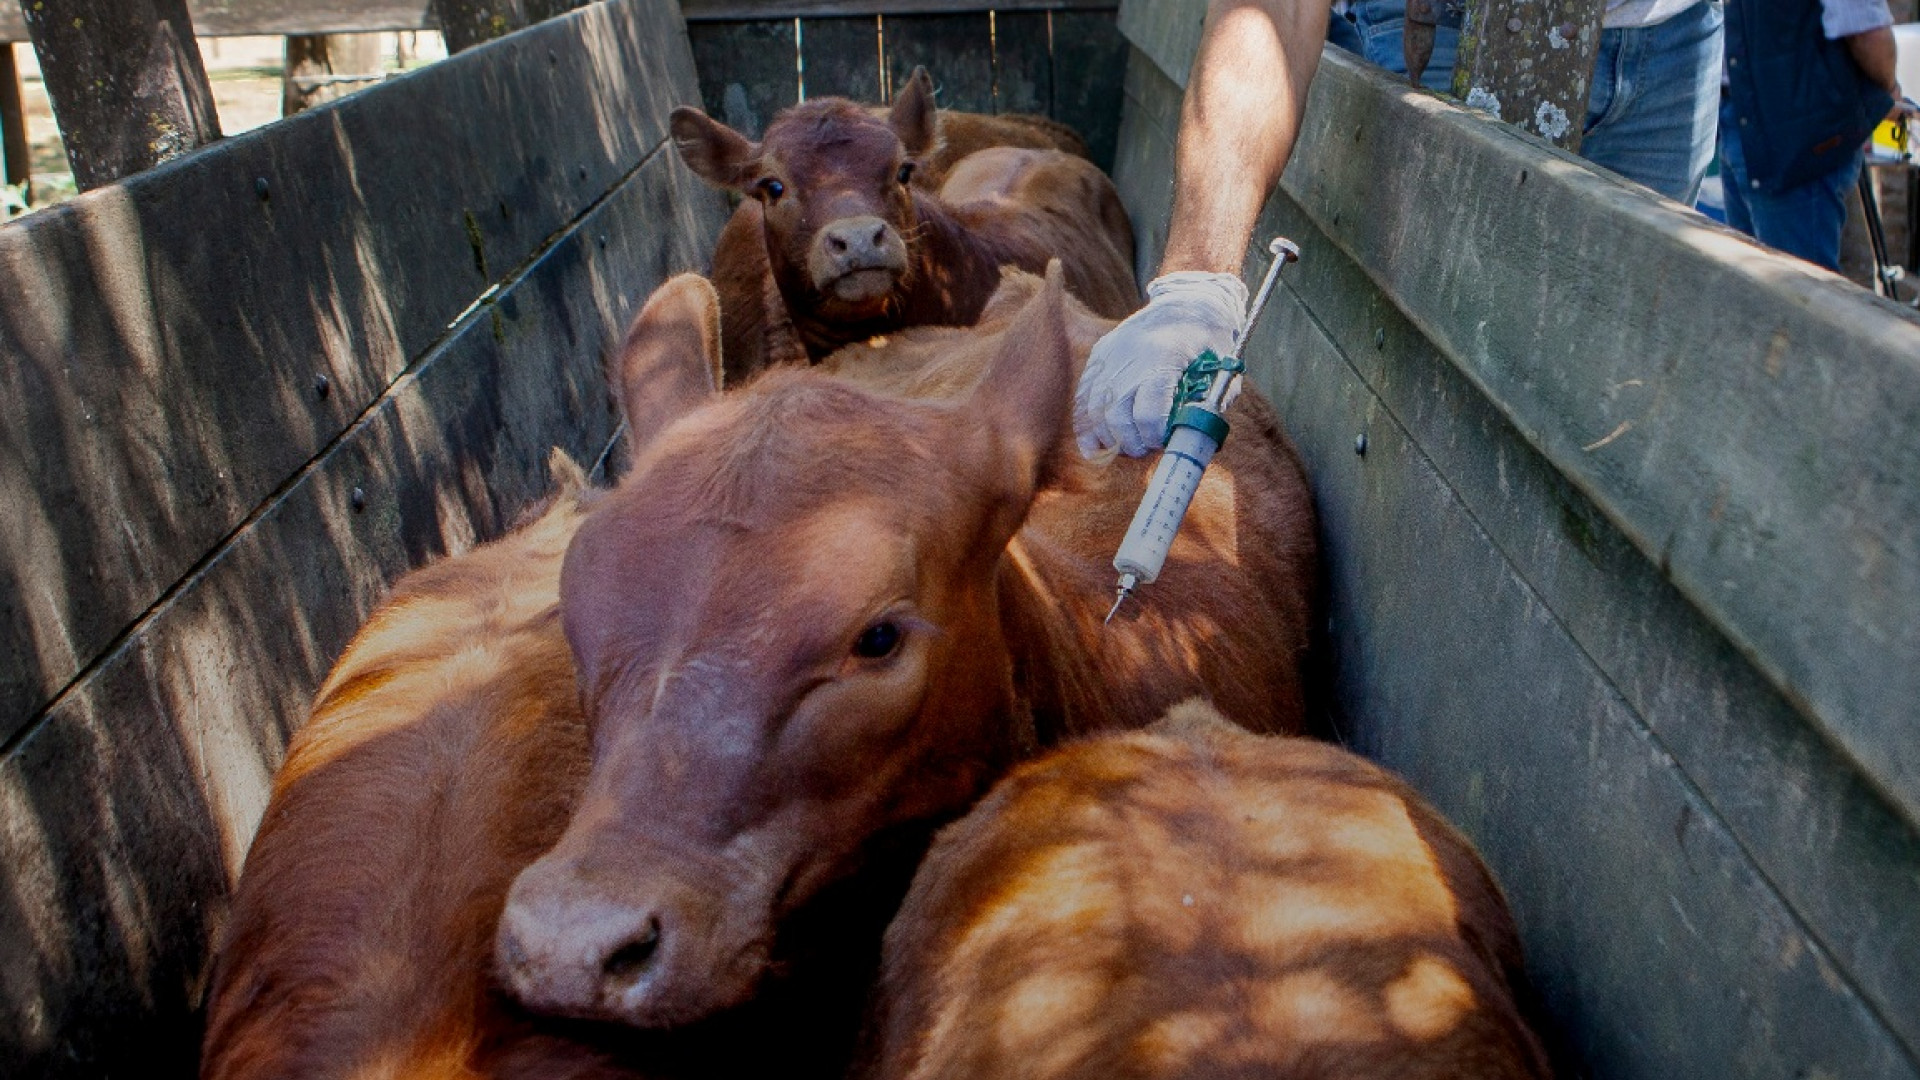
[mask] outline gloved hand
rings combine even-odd
[[[1236,354],[1235,335],[1245,317],[1247,289],[1235,275],[1185,270],[1161,276],[1147,285],[1148,303],[1095,343],[1076,391],[1074,421],[1080,453],[1088,457],[1113,446],[1132,457],[1164,445],[1166,427],[1178,383],[1188,364],[1207,348],[1223,357]]]

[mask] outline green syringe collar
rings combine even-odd
[[[1216,377],[1244,372],[1246,366],[1236,357],[1220,357],[1210,349],[1204,351],[1186,367],[1177,386],[1165,436],[1170,439],[1175,426],[1186,426],[1198,429],[1218,443],[1224,442],[1229,426],[1222,417],[1198,405],[1206,399]]]
[[[1177,407],[1170,418],[1167,435],[1170,440],[1174,428],[1189,427],[1197,429],[1217,445],[1223,444],[1230,430],[1229,422],[1223,417],[1197,404],[1184,404]]]

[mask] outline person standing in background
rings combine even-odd
[[[1580,153],[1583,158],[1691,207],[1714,154],[1722,54],[1724,13],[1721,0],[1607,0]],[[1335,16],[1329,40],[1399,75],[1407,74],[1402,50],[1406,0],[1350,0],[1343,17]],[[1459,33],[1456,14],[1450,27],[1445,16],[1435,35],[1433,54],[1421,77],[1422,86],[1441,92],[1451,91]]]
[[[1885,0],[1728,0],[1726,91],[1721,109],[1720,156],[1729,224],[1768,245],[1837,272],[1848,191],[1855,185],[1862,165],[1862,143],[1900,99],[1891,15]]]

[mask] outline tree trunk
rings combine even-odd
[[[1469,0],[1454,75],[1454,93],[1467,104],[1534,133],[1573,153],[1580,149],[1604,7],[1602,0]]]
[[[382,76],[382,35],[375,33],[361,34],[301,35],[286,37],[282,115],[287,116],[334,99],[377,82]]]
[[[30,149],[26,126],[21,85],[12,43],[0,42],[0,153],[4,153],[5,169],[4,182],[9,185],[22,185],[25,200],[32,205]]]
[[[220,137],[217,116],[185,0],[22,0],[22,8],[77,186],[87,191],[185,154]]]
[[[528,26],[533,21],[528,12],[529,0],[432,0],[431,7],[439,23],[449,56]]]

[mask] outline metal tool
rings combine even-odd
[[[1205,470],[1230,430],[1223,414],[1232,386],[1245,369],[1238,356],[1219,357],[1209,349],[1190,363],[1182,377],[1170,415],[1166,446],[1112,565],[1120,575],[1116,600],[1103,622],[1110,622],[1126,599],[1140,585],[1152,583],[1158,575]],[[1275,238],[1267,248],[1274,258],[1246,318],[1234,337],[1236,352],[1248,338],[1270,296],[1282,266],[1299,258],[1299,247],[1284,238]]]

